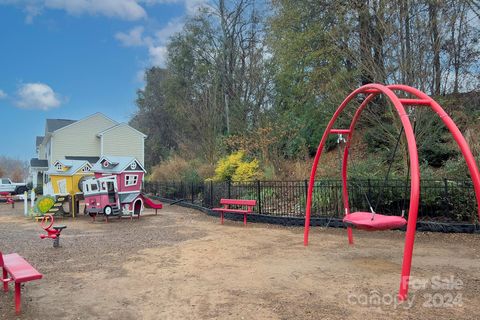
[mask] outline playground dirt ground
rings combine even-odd
[[[108,224],[98,221],[94,223],[83,215],[73,220],[69,218],[57,223],[69,226],[62,234],[61,248],[53,249],[51,239],[39,240],[40,226],[22,216],[22,204],[18,202],[15,211],[0,202],[0,250],[4,253],[18,252],[45,276],[42,280],[26,283],[22,290],[22,314],[15,317],[12,290],[7,294],[0,292],[0,319],[262,319],[480,319],[480,235],[425,233],[417,234],[412,271],[413,281],[408,302],[399,304],[395,299],[400,280],[404,233],[395,231],[377,233],[355,232],[356,246],[348,246],[344,229],[312,228],[310,247],[303,247],[303,228],[250,223],[245,229],[241,223],[226,220],[225,225],[219,225],[219,219],[191,209],[167,205],[156,215],[150,210],[139,220],[113,219]]]

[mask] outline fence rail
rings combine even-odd
[[[146,182],[144,186],[145,192],[165,198],[174,200],[181,199],[208,208],[218,206],[221,198],[256,199],[257,205],[254,212],[267,215],[293,217],[304,217],[308,183],[307,179],[302,181],[277,181],[219,182],[208,181],[204,182],[171,181],[157,182]],[[420,220],[447,222],[461,222],[478,223],[477,208],[473,186],[470,180],[421,180],[421,197],[418,216]],[[348,183],[350,206],[352,211],[369,211],[369,201],[376,212],[400,215],[403,210],[407,217],[410,193],[410,180],[390,180],[386,183],[379,179],[350,179]],[[312,217],[342,217],[343,211],[341,180],[320,180],[315,182],[312,203]]]

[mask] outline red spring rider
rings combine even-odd
[[[54,240],[53,245],[55,248],[59,247],[60,237],[61,231],[67,227],[64,225],[53,226],[54,220],[53,216],[51,215],[45,215],[42,220],[41,223],[41,227],[48,233],[46,234],[41,234],[40,237],[41,239],[50,238]],[[46,226],[48,222],[49,219],[50,223]]]

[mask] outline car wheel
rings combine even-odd
[[[104,209],[104,214],[108,216],[112,214],[112,208],[110,206],[106,206]]]
[[[19,195],[25,193],[23,192],[27,191],[27,188],[25,187],[18,187],[17,189],[16,187],[15,194]]]

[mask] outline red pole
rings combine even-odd
[[[347,141],[345,147],[342,163],[342,194],[345,211],[345,215],[350,213],[349,201],[348,188],[347,179],[348,181],[348,161],[349,151],[351,144],[352,139],[356,124],[361,114],[364,109],[368,104],[376,95],[374,92],[373,94],[369,94],[359,107],[355,113],[349,128],[348,131]],[[348,241],[350,245],[354,245],[353,236],[353,230],[351,226],[347,226],[347,231]]]
[[[478,214],[480,220],[480,174],[476,162],[466,141],[458,128],[453,121],[438,103],[424,93],[414,88],[403,85],[391,85],[387,86],[392,90],[400,90],[414,95],[422,101],[429,100],[431,108],[437,113],[451,133],[458,145],[467,163],[474,187],[477,202]],[[404,257],[402,267],[402,273],[400,287],[399,300],[404,300],[407,298],[411,265],[417,216],[418,212],[418,204],[416,210],[412,212],[409,211],[409,216],[405,241]],[[413,188],[413,171],[412,173],[412,190]],[[412,154],[409,144],[409,150],[411,157]]]
[[[8,285],[8,281],[3,281],[3,286],[4,292],[8,292],[9,288]],[[2,267],[3,280],[6,280],[8,276],[7,272],[4,267],[3,269]],[[0,254],[1,256],[1,252]]]
[[[399,299],[403,300],[407,298],[416,228],[420,195],[420,175],[416,142],[412,126],[403,104],[410,105],[419,105],[430,106],[440,117],[452,134],[460,149],[466,161],[474,186],[478,209],[478,215],[480,220],[480,174],[475,159],[472,154],[467,142],[454,122],[438,104],[426,94],[414,88],[403,85],[392,85],[386,86],[378,84],[368,84],[357,89],[346,98],[335,112],[326,129],[319,144],[312,168],[308,187],[305,222],[304,239],[304,246],[308,245],[308,238],[311,212],[312,196],[316,172],[319,160],[329,133],[348,133],[348,139],[344,154],[342,168],[342,193],[346,213],[349,213],[347,178],[348,155],[351,138],[357,121],[362,111],[372,98],[381,92],[388,97],[393,104],[400,118],[406,136],[410,160],[411,184],[409,214],[404,249]],[[357,95],[362,94],[369,94],[365,100],[357,110],[352,120],[349,130],[341,129],[332,129],[334,123],[347,104]],[[392,90],[404,91],[417,97],[419,99],[399,99]],[[347,228],[349,242],[353,244],[353,234],[351,228]]]
[[[362,87],[352,92],[342,103],[336,111],[329,122],[320,142],[315,156],[310,175],[307,196],[304,233],[304,246],[308,246],[308,241],[310,224],[311,208],[312,200],[312,196],[314,185],[316,172],[321,155],[323,151],[324,146],[329,135],[332,129],[335,122],[343,110],[346,106],[357,94],[362,93]]]
[[[430,105],[433,111],[436,112],[445,125],[449,130],[460,149],[468,167],[474,188],[477,204],[477,213],[480,220],[480,173],[475,159],[466,140],[454,122],[439,104],[426,94],[419,90],[405,85],[389,85],[388,87],[394,90],[399,90],[407,92],[416,96],[422,100],[430,100]]]
[[[21,288],[20,283],[15,282],[15,293],[14,291],[15,308],[16,314],[19,314],[21,310]]]

